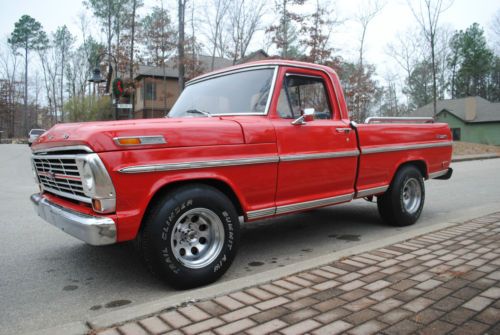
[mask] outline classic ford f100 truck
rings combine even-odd
[[[450,167],[452,144],[449,126],[431,119],[409,118],[370,118],[363,125],[351,122],[337,74],[329,67],[299,62],[272,60],[245,64],[210,73],[191,80],[166,118],[122,121],[58,124],[42,135],[32,146],[33,170],[41,191],[31,197],[39,216],[71,235],[92,245],[103,245],[133,240],[149,268],[173,286],[187,288],[213,282],[227,270],[235,256],[238,245],[240,225],[252,221],[346,202],[359,198],[376,199],[380,215],[387,223],[398,226],[413,224],[420,216],[425,200],[424,180],[432,178],[448,179],[452,172]]]

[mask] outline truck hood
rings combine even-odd
[[[95,152],[142,149],[149,147],[159,148],[164,147],[182,147],[241,144],[245,142],[241,126],[235,121],[214,117],[212,118],[180,118],[144,119],[132,120],[76,123],[58,124],[39,137],[32,147],[34,151],[57,147],[83,145],[87,146]],[[167,140],[165,144],[156,145],[122,146],[116,144],[113,139],[117,137],[142,136],[158,136],[162,136]]]

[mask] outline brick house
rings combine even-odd
[[[134,98],[134,118],[152,118],[165,116],[170,110],[180,94],[178,84],[178,70],[174,60],[166,62],[165,68],[152,66],[140,65],[136,73],[135,79],[136,91]],[[209,72],[211,68],[212,57],[208,56],[199,56],[198,60],[201,72]],[[233,65],[233,61],[223,58],[216,57],[214,63],[214,70],[219,69]]]

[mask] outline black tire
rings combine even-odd
[[[389,224],[396,226],[406,226],[414,224],[420,216],[424,205],[425,197],[425,189],[423,177],[420,171],[414,165],[406,165],[398,170],[388,190],[381,196],[377,199],[378,210],[383,220]]]
[[[238,216],[233,204],[223,193],[212,187],[201,184],[193,184],[178,188],[162,196],[152,206],[146,216],[136,241],[136,246],[150,270],[175,288],[184,289],[196,287],[214,282],[226,272],[235,257],[239,242],[239,225]]]

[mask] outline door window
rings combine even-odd
[[[284,86],[281,90],[277,108],[280,118],[286,118],[295,119],[301,116],[306,108],[314,108],[314,119],[332,119],[332,114],[325,85],[323,79],[319,77],[315,77],[295,75],[287,75],[284,82]]]

